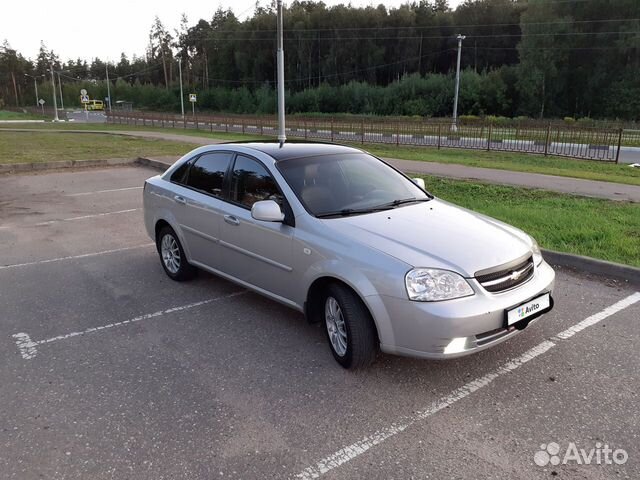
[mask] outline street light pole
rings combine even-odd
[[[107,87],[107,92],[108,104],[109,112],[111,112],[112,111],[111,106],[112,104],[110,90],[110,84],[108,70],[108,66],[106,63],[105,66],[106,77]]]
[[[181,108],[182,118],[184,119],[185,114],[184,113],[184,98],[183,91],[182,76],[181,63],[181,59],[180,57],[178,67],[179,65],[179,78],[180,90]]]
[[[62,90],[61,81],[60,72],[56,72],[58,73],[58,84],[62,110],[64,110],[64,103]]]
[[[453,117],[452,130],[457,132],[457,115],[458,103],[459,91],[460,71],[461,57],[462,41],[466,38],[464,35],[458,34],[457,37],[458,42],[457,63],[455,85],[455,92],[453,113]]]
[[[55,73],[53,68],[53,64],[51,61],[50,66],[50,67],[52,87],[54,114],[54,121],[57,122],[59,121],[57,106],[56,92],[55,77]]]
[[[277,76],[278,116],[278,138],[281,148],[286,140],[285,119],[285,105],[284,74],[283,28],[283,7],[282,0],[277,0]]]

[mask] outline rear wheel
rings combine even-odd
[[[172,279],[178,281],[188,280],[194,276],[196,272],[195,268],[187,262],[184,250],[174,230],[170,226],[165,226],[160,231],[157,237],[157,247],[160,257],[161,263],[167,275]]]
[[[362,368],[371,364],[376,357],[378,345],[374,323],[366,307],[353,291],[342,285],[333,284],[328,286],[324,301],[324,326],[332,353],[337,362],[345,368],[352,369]]]

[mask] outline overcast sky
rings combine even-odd
[[[240,18],[244,18],[253,12],[256,0],[186,0],[180,1],[158,0],[0,0],[0,42],[7,38],[11,46],[28,58],[36,58],[41,40],[64,60],[82,58],[89,60],[95,57],[116,62],[124,51],[130,59],[133,54],[143,55],[148,41],[148,34],[155,15],[172,31],[178,27],[181,14],[186,12],[190,26],[201,18],[210,20],[217,7],[231,7]],[[407,0],[387,0],[383,1],[353,0],[352,5],[377,5],[382,2],[387,6],[398,6]],[[327,6],[346,2],[324,0]],[[450,6],[454,7],[463,0],[449,0]],[[261,0],[261,4],[266,5],[270,0]]]

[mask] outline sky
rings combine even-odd
[[[216,9],[230,7],[239,18],[245,18],[254,11],[256,0],[186,0],[180,1],[158,0],[107,0],[103,1],[81,0],[0,0],[0,43],[6,39],[12,47],[28,58],[34,59],[38,53],[41,40],[63,60],[80,58],[90,60],[95,57],[109,61],[117,62],[122,51],[130,58],[135,54],[143,55],[148,42],[148,33],[156,14],[170,31],[178,27],[182,12],[186,14],[190,25],[194,24],[201,18],[210,20]],[[377,5],[383,3],[389,7],[396,7],[407,0],[387,0],[383,1],[361,0],[350,0],[353,6]],[[332,5],[349,1],[325,0],[325,4]],[[448,0],[451,7],[457,6],[463,0]],[[270,0],[259,0],[262,5],[270,4]]]

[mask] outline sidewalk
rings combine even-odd
[[[460,179],[476,180],[487,183],[536,188],[563,193],[622,201],[628,201],[640,203],[640,186],[622,184],[549,175],[494,169],[482,168],[453,164],[446,164],[385,158],[384,160],[400,170],[406,172]]]

